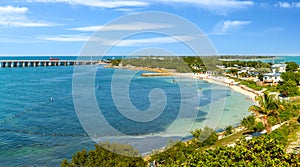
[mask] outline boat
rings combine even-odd
[[[52,61],[58,61],[60,59],[58,58],[54,58],[50,57],[49,60]]]

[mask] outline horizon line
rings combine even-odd
[[[116,54],[100,56],[101,55],[94,56],[96,55],[87,55],[69,54],[0,54],[1,57],[28,57],[41,56],[39,57],[46,56],[61,56],[59,57],[72,56],[78,57],[85,56],[97,57],[114,56],[124,56],[128,57],[133,56],[133,57],[140,56],[138,55],[128,55]],[[193,55],[185,54],[181,54],[179,55],[139,55],[141,56],[177,56],[300,56],[300,54],[225,54],[207,55]]]

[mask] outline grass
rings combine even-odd
[[[250,131],[248,130],[244,130],[242,131],[241,131],[237,133],[231,135],[222,139],[216,141],[214,145],[210,147],[214,148],[219,146],[223,146],[234,143],[238,140],[239,140],[245,135],[242,135],[246,133]]]
[[[298,134],[300,131],[300,126],[297,122],[297,118],[298,117],[294,118],[291,120],[292,124],[294,124],[299,125],[295,127],[298,127],[290,133],[288,137],[289,141],[289,144],[288,145],[291,143],[296,141],[300,139],[298,139]]]

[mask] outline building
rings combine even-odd
[[[277,83],[282,82],[282,80],[280,76],[280,73],[276,72],[271,72],[273,73],[269,73],[263,74],[263,82],[266,83]]]
[[[275,71],[281,73],[287,72],[286,71],[287,64],[283,63],[278,63],[280,64],[275,64],[271,66],[272,71]]]

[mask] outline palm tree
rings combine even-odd
[[[248,111],[252,111],[256,114],[263,114],[262,121],[267,131],[267,133],[271,132],[271,130],[270,126],[268,122],[268,116],[271,115],[275,116],[278,122],[281,123],[281,121],[278,115],[279,115],[279,109],[283,109],[283,106],[278,104],[280,103],[276,100],[275,101],[274,95],[269,95],[268,93],[264,93],[264,95],[262,96],[258,96],[256,100],[257,100],[259,105],[253,105],[249,107]]]

